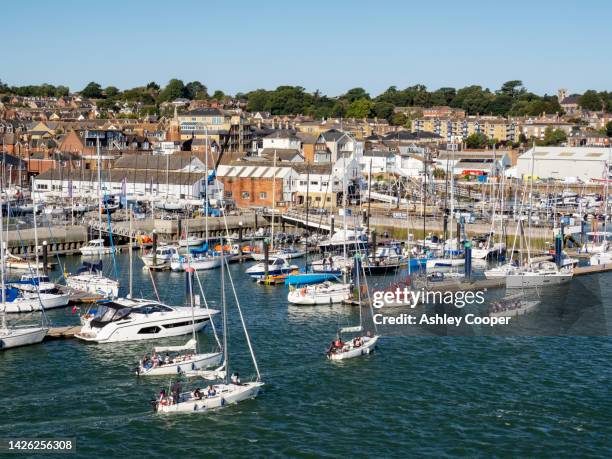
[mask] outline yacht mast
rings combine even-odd
[[[98,213],[99,235],[99,239],[102,239],[102,206],[101,183],[102,178],[101,173],[101,155],[100,150],[99,133],[96,139],[97,158],[98,180],[98,199],[99,209]]]
[[[209,231],[208,227],[209,205],[208,187],[209,175],[208,162],[209,150],[208,135],[207,126],[205,126],[205,168],[206,172],[205,176],[205,235],[206,247],[208,250]],[[186,234],[186,239],[188,239],[188,231]]]
[[[0,202],[0,279],[1,289],[2,315],[2,319],[0,325],[0,329],[7,330],[6,315],[6,301],[5,278],[5,244],[3,238],[2,226],[3,224],[3,215],[2,206]]]
[[[273,176],[272,181],[273,179],[272,188],[272,207],[271,230],[271,238],[270,245],[272,249],[274,246],[274,233],[275,211],[275,206],[276,174],[276,150],[275,148],[273,159]]]
[[[33,202],[33,219],[34,233],[35,245],[34,249],[35,255],[35,267],[36,277],[39,281],[39,270],[38,259],[39,261],[38,247],[37,219],[36,214],[37,209],[35,197],[33,192],[32,196]],[[34,176],[31,179],[31,188],[34,189]]]
[[[343,158],[344,165],[343,170],[343,229],[344,233],[343,242],[343,258],[345,263],[347,263],[347,229],[346,212],[347,214],[346,205],[346,197],[348,190],[346,179],[346,176],[348,172],[346,169],[346,158]],[[343,270],[343,283],[347,284],[346,266]],[[372,249],[375,251],[375,248]]]
[[[226,304],[225,281],[225,261],[223,243],[223,237],[221,237],[221,250],[220,248],[221,256],[221,299],[223,310],[223,350],[224,354],[225,376],[225,383],[229,385],[229,358],[228,351],[227,328],[227,308]]]
[[[133,207],[128,207],[129,217],[129,237],[128,241],[129,263],[129,298],[132,298],[133,292],[133,256],[132,252],[133,247],[132,246],[133,242],[132,237],[133,233],[132,226],[132,215]]]

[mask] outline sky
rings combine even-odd
[[[20,0],[1,5],[3,47],[0,68],[0,80],[10,85],[50,83],[67,85],[76,92],[92,81],[125,89],[155,81],[163,86],[171,78],[202,81],[211,93],[218,89],[231,94],[261,88],[272,89],[280,85],[297,85],[333,96],[359,86],[376,95],[393,85],[400,88],[423,83],[431,90],[446,86],[459,87],[474,84],[497,90],[504,81],[520,79],[531,92],[555,94],[559,87],[577,94],[587,89],[612,90],[612,1],[604,0],[456,1],[329,0],[283,1],[206,1],[106,0],[102,2]]]

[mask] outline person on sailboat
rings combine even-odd
[[[173,404],[178,404],[180,400],[181,385],[179,381],[176,381],[172,383],[171,390],[173,398]]]
[[[198,387],[194,390],[193,394],[193,398],[199,400],[203,399],[202,398],[202,394],[199,387]]]
[[[207,397],[212,397],[216,396],[216,391],[213,385],[209,385],[208,388],[207,393]]]
[[[341,336],[338,336],[334,343],[335,348],[339,350],[344,346],[344,343],[340,337]]]
[[[239,385],[241,384],[240,377],[239,379],[239,374],[240,373],[236,372],[232,374],[231,379],[232,384]]]

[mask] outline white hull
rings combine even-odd
[[[170,266],[170,257],[155,257],[155,258],[151,255],[146,255],[141,257],[142,260],[145,267],[152,268],[160,268]]]
[[[463,266],[465,263],[465,259],[461,258],[455,259],[449,259],[442,258],[438,259],[428,259],[426,263],[426,269],[434,269],[449,268]]]
[[[4,350],[16,347],[40,343],[46,335],[48,330],[46,328],[36,327],[20,327],[16,328],[0,329],[0,350]]]
[[[509,275],[517,272],[517,267],[507,264],[502,266],[501,266],[488,270],[484,271],[485,278],[490,279],[500,278],[504,278]]]
[[[83,273],[79,275],[69,276],[66,279],[67,286],[78,291],[86,292],[102,296],[106,298],[113,298],[118,296],[119,286],[119,282],[100,275]]]
[[[147,369],[140,367],[138,373],[139,376],[151,376],[172,375],[184,373],[190,371],[199,370],[219,365],[223,357],[221,351],[216,353],[197,354],[186,360],[176,363],[165,364]]]
[[[202,246],[201,245],[205,243],[205,239],[194,237],[188,237],[190,238],[186,239],[179,240],[178,245],[181,247]]]
[[[590,257],[590,265],[592,266],[610,264],[612,263],[612,252],[608,251],[606,252],[602,252],[597,254]]]
[[[187,268],[190,267],[198,271],[201,270],[208,270],[218,268],[221,266],[221,257],[207,257],[203,258],[195,258],[189,261],[185,260],[184,261],[178,260],[171,260],[170,266],[173,271],[183,271]]]
[[[506,277],[506,288],[511,289],[530,288],[541,287],[551,285],[559,285],[570,281],[573,277],[573,273],[549,273],[543,274],[535,272],[526,272],[524,273],[511,274]]]
[[[347,359],[369,354],[373,351],[377,341],[379,337],[377,336],[369,337],[366,336],[362,337],[363,343],[360,347],[354,347],[352,342],[346,343],[344,347],[340,350],[328,353],[328,359],[334,361],[345,360]]]
[[[13,301],[5,303],[4,310],[7,313],[24,313],[42,311],[41,304],[44,309],[52,309],[66,306],[68,304],[70,295],[68,294],[48,294],[42,293],[39,295],[35,293],[31,293],[26,297],[18,297]]]
[[[341,303],[350,299],[350,284],[334,284],[330,287],[328,287],[323,284],[318,284],[295,289],[289,292],[288,297],[288,302],[297,305],[324,305]]]
[[[260,388],[263,386],[263,382],[250,382],[239,385],[229,384],[220,384],[214,385],[216,395],[211,397],[204,396],[199,400],[194,398],[192,392],[181,393],[179,403],[173,404],[167,400],[161,401],[157,403],[156,411],[163,414],[180,413],[192,413],[197,412],[202,413],[212,409],[217,409],[243,401],[254,398],[258,395]]]
[[[80,251],[81,255],[86,256],[91,256],[111,254],[114,250],[110,247],[89,247],[85,246],[80,249]]]
[[[491,317],[513,317],[523,315],[529,312],[535,308],[541,301],[521,301],[519,306],[513,309],[507,309],[500,311],[494,312],[490,312],[489,315]]]

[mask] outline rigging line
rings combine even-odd
[[[261,376],[255,355],[251,342],[250,338],[242,312],[239,301],[234,284],[227,260],[224,256],[222,261],[227,267],[227,273],[230,280],[230,286],[231,284],[233,294],[235,299],[243,329],[252,359],[257,375],[257,381],[261,380]]]
[[[204,303],[206,311],[209,313],[209,318],[215,339],[220,349],[222,348],[222,346],[215,327],[213,317],[210,313],[210,311],[204,290],[200,279],[197,270],[194,271],[196,280],[198,284]]]

